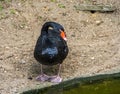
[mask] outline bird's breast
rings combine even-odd
[[[55,47],[51,48],[43,48],[42,53],[42,55],[46,57],[51,59],[55,57],[58,53],[58,49]]]

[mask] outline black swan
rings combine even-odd
[[[68,50],[69,52],[66,39],[66,36],[63,26],[58,23],[54,22],[46,22],[43,26],[41,30],[41,33],[39,37],[38,38],[34,51],[34,56],[37,61],[41,64],[41,73],[36,79],[40,81],[47,81],[54,82],[58,83],[62,81],[62,79],[59,74],[60,74],[61,66],[61,65],[63,61],[66,57],[68,54]],[[53,65],[57,65],[55,64],[59,64],[59,68],[58,73],[56,76],[49,76],[43,73],[42,65],[46,65],[50,66]]]

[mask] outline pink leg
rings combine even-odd
[[[61,64],[59,64],[59,68],[58,73],[56,76],[51,76],[49,79],[50,83],[51,82],[59,83],[62,82],[62,79],[59,74],[60,74],[61,66]]]
[[[36,78],[37,81],[42,81],[43,82],[48,80],[49,78],[50,77],[43,73],[42,63],[41,65],[41,74],[38,76]]]

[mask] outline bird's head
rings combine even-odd
[[[46,34],[55,35],[53,36],[59,35],[60,37],[66,41],[67,39],[66,38],[66,34],[65,34],[63,26],[58,23],[54,22],[46,22],[43,26],[41,32],[42,30],[42,34]],[[50,32],[49,33],[49,31],[50,31]]]

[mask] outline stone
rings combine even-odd
[[[116,8],[114,6],[110,5],[104,5],[100,4],[102,5],[98,4],[94,5],[90,4],[81,4],[78,6],[73,6],[77,9],[76,10],[84,11],[88,11],[93,12],[91,11],[98,12],[112,12],[116,10]]]

